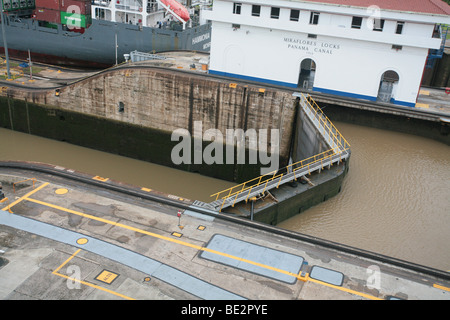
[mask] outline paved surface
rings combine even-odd
[[[369,300],[397,298],[406,299],[450,299],[450,281],[342,252],[263,230],[256,224],[249,226],[225,220],[213,215],[205,215],[184,209],[178,218],[179,208],[111,191],[55,176],[0,169],[0,180],[8,200],[0,205],[0,299],[68,299],[91,300],[107,299],[186,300],[223,300],[360,299]],[[37,179],[33,186],[32,181],[18,182],[33,177]]]
[[[432,88],[422,88],[419,93],[417,102],[416,107],[425,111],[430,111],[435,112],[444,113],[450,116],[450,90],[447,90],[448,93],[444,90]]]
[[[4,80],[7,72],[7,69],[5,60],[0,58],[0,75],[3,76],[2,80],[3,86],[11,86],[39,88],[43,89],[48,88],[54,88],[82,79],[82,78],[91,76],[98,72],[93,70],[91,71],[87,70],[85,71],[37,63],[33,63],[33,73],[30,75],[29,67],[20,67],[20,64],[25,63],[22,61],[11,59],[10,62],[10,70],[11,78],[8,80]]]
[[[187,209],[178,217],[178,207],[128,196],[53,176],[0,170],[0,180],[9,199],[0,205],[0,299],[65,299],[96,300],[105,299],[198,300],[223,299],[227,300],[356,299],[450,299],[450,280],[439,278],[321,246],[292,237],[262,230],[256,222],[254,226],[229,221],[213,215],[203,215]],[[50,67],[42,69],[33,82],[29,82],[26,76],[17,78],[14,82],[17,86],[32,86],[38,88],[53,87],[63,82],[69,82],[94,73],[82,73]],[[419,97],[419,109],[425,112],[434,111],[449,113],[449,96],[442,90],[423,89]],[[172,56],[170,60],[148,63],[173,68],[204,73],[201,61],[205,58],[202,54],[189,53],[182,57]],[[38,178],[34,186],[29,182],[20,183],[14,193],[11,183],[34,177]]]

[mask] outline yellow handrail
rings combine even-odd
[[[333,128],[335,130],[336,134],[333,133],[334,138],[335,137],[340,139],[338,140],[343,148],[345,149],[350,147],[350,145],[340,132],[329,119],[323,112],[322,110],[317,104],[314,99],[312,99],[308,94],[308,98],[305,97],[302,92],[303,97],[310,107],[314,110],[315,114],[315,116],[319,110],[320,114],[325,118],[319,117],[319,121],[322,121],[325,126],[330,130],[331,133]],[[310,101],[312,101],[314,105],[315,106],[312,105]],[[344,144],[342,144],[342,139],[344,142]]]
[[[344,137],[323,112],[314,100],[308,95],[309,99],[302,94],[302,96],[314,114],[314,118],[317,118],[319,122],[319,131],[322,126],[323,132],[327,131],[330,136],[337,145],[338,146],[289,165],[281,169],[281,171],[286,170],[287,173],[290,169],[295,173],[298,170],[308,167],[308,174],[311,174],[310,165],[320,162],[323,170],[323,161],[328,158],[332,161],[332,156],[339,154],[339,162],[343,161],[341,155],[349,149],[350,145]],[[215,200],[222,199],[223,201],[220,210],[221,211],[226,200],[234,196],[235,198],[232,207],[237,200],[238,195],[244,192],[248,191],[245,201],[247,201],[252,189],[265,183],[264,191],[265,191],[269,182],[279,178],[277,188],[278,188],[284,173],[277,174],[280,170],[276,170],[252,179],[238,185],[229,188],[211,195],[211,197],[216,197]],[[310,99],[313,103],[312,105]]]
[[[230,198],[235,195],[243,192],[258,186],[262,184],[276,179],[281,177],[284,173],[276,175],[277,171],[272,171],[272,172],[255,178],[240,184],[221,191],[216,193],[210,196],[212,197],[216,196],[217,201],[221,195],[229,193],[220,199],[225,199]],[[295,163],[289,165],[281,169],[281,171],[288,170],[292,168],[294,172],[305,167],[323,160],[339,153],[335,151],[340,150],[339,154],[346,150],[341,151],[337,146],[336,148],[330,149],[321,153],[299,161]],[[258,183],[248,186],[246,186],[255,181],[258,180]]]
[[[231,193],[231,190],[229,191],[228,195],[221,198],[222,200],[222,204],[219,210],[220,211],[221,211],[224,205],[226,200],[234,196],[234,200],[232,206],[234,207],[238,197],[238,195],[248,190],[247,196],[245,200],[247,202],[250,195],[252,189],[264,183],[265,185],[264,192],[267,185],[270,181],[280,178],[280,180],[277,185],[277,189],[279,185],[281,180],[281,179],[284,174],[283,173],[266,180],[265,180],[261,183],[256,184],[246,188],[244,188],[239,191],[238,191]],[[308,171],[309,175],[311,173],[309,168],[311,164],[314,164],[318,162],[323,160],[325,158],[330,157],[330,161],[334,154],[329,154],[331,155],[324,156],[324,158],[323,158],[317,159],[310,163],[304,164],[303,166],[295,168],[293,171],[294,173],[298,170],[308,166]],[[340,156],[344,152],[348,150],[349,149],[346,149],[338,153]],[[342,161],[340,157],[338,162]],[[224,190],[226,191],[233,188],[228,188],[230,189]],[[219,194],[223,193],[224,192],[219,192]],[[316,156],[314,156],[310,158],[314,158]],[[217,196],[216,201],[218,198]]]

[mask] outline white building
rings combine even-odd
[[[305,88],[318,92],[373,101],[383,101],[411,107],[415,106],[427,57],[430,49],[440,49],[442,42],[440,24],[450,24],[450,6],[440,0],[275,0],[270,2],[259,0],[214,0],[213,10],[205,13],[205,18],[212,21],[212,37],[209,73],[296,88]]]

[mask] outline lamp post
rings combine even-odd
[[[9,63],[9,59],[7,43],[6,38],[5,26],[4,17],[5,19],[4,10],[4,5],[3,0],[2,1],[1,16],[2,34],[5,52],[6,61],[7,71],[7,79],[11,79],[10,68]]]

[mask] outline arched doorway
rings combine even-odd
[[[308,90],[312,90],[313,89],[314,81],[316,70],[316,65],[315,61],[309,58],[302,60],[300,67],[300,72],[298,82],[298,87],[301,88]]]
[[[395,98],[395,94],[397,86],[399,81],[399,77],[398,73],[392,70],[387,70],[389,71],[384,72],[381,78],[379,88],[377,100],[383,102],[387,102],[387,103],[391,102],[391,100]]]

